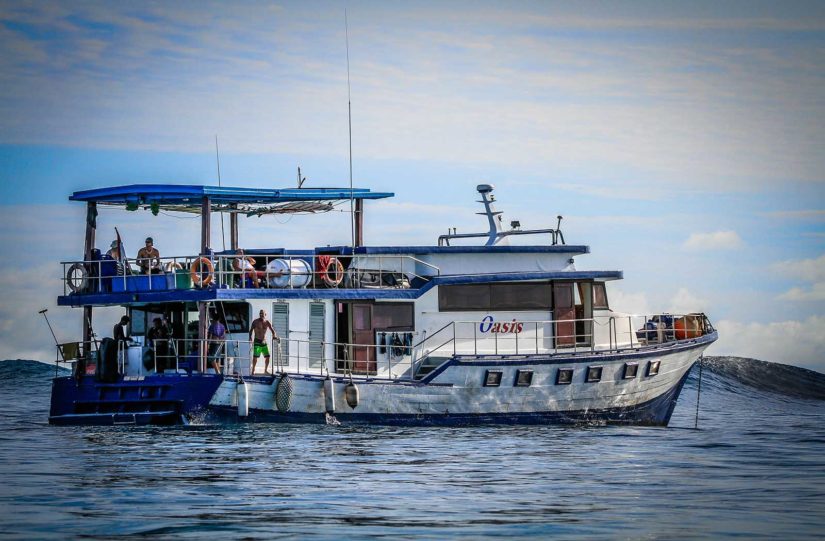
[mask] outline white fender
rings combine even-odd
[[[334,382],[328,375],[324,382],[325,407],[327,413],[335,413]]]
[[[236,389],[238,408],[238,417],[247,417],[249,412],[248,391],[247,387],[245,382],[241,380],[237,385]]]

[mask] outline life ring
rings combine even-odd
[[[325,284],[329,287],[336,287],[343,281],[344,275],[344,266],[338,258],[331,257],[328,264],[321,272],[322,278]]]
[[[72,292],[80,292],[86,290],[88,286],[88,272],[84,264],[80,263],[74,263],[69,268],[66,275],[67,286],[70,288]]]
[[[183,268],[181,264],[175,261],[170,261],[165,265],[164,269],[166,273],[171,273],[175,271]]]
[[[214,267],[210,259],[206,257],[200,257],[192,263],[190,270],[190,274],[194,285],[198,287],[204,287],[208,285],[212,282],[214,274]],[[206,268],[205,277],[203,267],[205,266]]]

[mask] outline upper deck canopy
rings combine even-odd
[[[210,186],[205,185],[145,184],[134,184],[73,192],[69,199],[75,201],[95,202],[100,204],[125,206],[132,209],[141,207],[174,211],[201,213],[204,198],[208,196],[212,212],[228,212],[255,215],[275,213],[320,212],[330,210],[336,205],[350,200],[379,199],[393,197],[393,192],[373,192],[368,189],[354,188],[295,188],[273,189]]]

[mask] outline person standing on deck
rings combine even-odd
[[[251,340],[254,332],[252,365],[250,374],[254,375],[257,361],[259,356],[263,353],[265,360],[265,373],[268,373],[268,369],[270,360],[270,354],[266,339],[267,330],[272,331],[273,339],[279,342],[280,340],[274,328],[266,318],[266,312],[262,309],[259,313],[259,317],[252,322],[249,333],[249,339]]]
[[[126,361],[126,350],[131,340],[126,334],[125,327],[129,324],[130,320],[129,316],[123,315],[118,323],[113,326],[113,339],[116,345],[118,358],[117,358],[118,366],[125,369]]]
[[[222,357],[225,341],[226,328],[220,321],[217,315],[212,315],[211,319],[211,323],[208,329],[207,335],[208,351],[208,357],[217,375],[221,373],[218,359]]]

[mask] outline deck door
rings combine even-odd
[[[553,318],[556,322],[554,331],[555,337],[555,347],[570,347],[575,345],[575,307],[574,286],[574,282],[555,282],[553,285]]]
[[[309,319],[309,334],[308,332],[309,346],[308,350],[309,358],[309,366],[312,368],[320,368],[324,364],[325,322],[325,304],[321,302],[311,302],[309,308],[310,308]]]
[[[375,340],[372,322],[372,305],[364,303],[352,303],[350,306],[352,317],[351,316],[352,328],[352,338],[351,343],[353,344],[351,356],[353,360],[353,365],[352,369],[353,373],[367,374],[377,372],[377,367],[374,344]]]
[[[277,352],[272,352],[274,362],[278,362],[282,365],[288,365],[289,357],[289,304],[282,302],[277,302],[272,304],[272,324],[279,338],[281,338],[280,346],[281,350],[281,359],[279,360],[277,356]],[[277,350],[277,343],[275,347]]]

